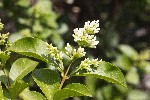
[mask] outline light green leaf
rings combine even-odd
[[[49,100],[53,100],[53,96],[54,94],[58,89],[60,85],[60,75],[56,72],[52,70],[48,69],[37,69],[33,71],[32,75],[34,80],[40,88],[47,98]]]
[[[69,97],[80,96],[88,96],[92,97],[92,95],[88,88],[84,85],[82,84],[76,83],[72,83],[74,84],[71,84],[67,86],[61,90],[59,90],[55,93],[54,98],[53,100],[61,100]]]
[[[32,70],[36,69],[35,68],[38,64],[38,62],[31,60],[27,58],[20,58],[16,60],[13,64],[10,70],[9,77],[10,75],[10,77],[13,81],[22,79],[22,78],[32,71]]]
[[[138,90],[134,89],[136,90],[131,90],[128,94],[127,100],[149,100],[150,96],[145,92],[141,90]]]
[[[9,56],[4,54],[0,54],[0,62],[3,64],[7,63],[5,62],[11,57]]]
[[[91,68],[92,70],[93,71],[88,72],[84,70],[80,70],[74,75],[77,76],[93,76],[97,78],[103,79],[109,82],[115,83],[116,84],[121,85],[125,87],[127,87],[126,84],[125,79],[120,69],[117,67],[107,62],[102,61],[100,62],[98,67]]]
[[[20,39],[13,43],[11,47],[8,49],[14,52],[21,53],[19,54],[25,55],[27,56],[36,58],[46,62],[48,62],[47,58],[47,54],[49,53],[47,49],[46,50],[47,46],[46,42],[43,41],[39,39],[31,37],[28,37]]]
[[[140,79],[137,69],[134,67],[132,67],[128,72],[126,76],[126,81],[131,84],[136,85],[140,84]]]
[[[9,89],[9,90],[11,97],[12,100],[15,100],[24,89],[28,87],[28,84],[21,81],[18,81],[18,80],[14,82],[13,83]]]
[[[1,81],[0,84],[0,99],[2,100],[3,98],[3,92],[1,84]]]
[[[46,100],[46,98],[40,93],[35,91],[31,91],[27,89],[24,90],[24,91],[20,93],[19,97],[20,97],[24,100]]]
[[[115,64],[121,68],[123,70],[128,71],[129,70],[131,66],[131,62],[129,57],[124,55],[120,55],[118,56],[117,57],[117,58],[115,62]]]
[[[119,46],[120,51],[126,55],[127,56],[134,60],[137,60],[139,55],[138,54],[136,50],[128,45],[125,45],[123,44]]]

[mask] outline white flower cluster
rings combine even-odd
[[[84,48],[79,47],[77,50],[72,48],[70,44],[68,42],[66,48],[65,46],[66,52],[66,54],[70,57],[71,61],[73,59],[80,58],[84,56],[85,56],[86,52],[84,52]]]
[[[74,31],[73,38],[74,36],[74,41],[78,43],[78,45],[85,47],[94,48],[96,48],[96,46],[99,42],[100,41],[96,41],[96,36],[94,36],[94,34],[99,32],[100,28],[98,28],[99,26],[99,20],[95,21],[95,20],[90,23],[90,22],[91,21],[85,22],[84,28],[77,28],[72,31]]]
[[[99,62],[103,61],[102,60],[98,61],[98,59],[94,59],[90,60],[91,59],[87,58],[83,61],[82,60],[80,65],[79,66],[80,71],[81,70],[85,69],[86,71],[91,72],[93,68],[91,67],[98,67],[99,66]]]

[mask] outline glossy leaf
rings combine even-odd
[[[43,41],[39,39],[31,37],[28,37],[20,39],[13,43],[11,47],[8,49],[14,52],[21,53],[19,54],[25,55],[27,56],[36,58],[46,62],[48,62],[47,58],[46,60],[47,57],[46,57],[48,53],[47,46],[46,42]]]
[[[32,74],[34,80],[40,88],[47,98],[49,100],[53,100],[53,96],[54,94],[58,89],[60,85],[60,78],[58,73],[52,70],[48,69],[36,69],[38,70],[34,70]]]
[[[21,79],[33,70],[34,70],[34,69],[38,64],[38,62],[31,60],[27,58],[20,58],[16,60],[13,64],[10,70],[10,71],[9,75],[12,80],[15,81],[16,80],[20,80]]]
[[[5,64],[7,60],[8,60],[10,56],[4,54],[0,54],[0,62],[3,64]]]
[[[17,81],[13,82],[13,83],[9,89],[9,90],[12,100],[15,100],[24,89],[28,87],[28,84],[21,81]]]
[[[21,93],[19,96],[20,97],[24,100],[46,100],[46,98],[40,93],[35,91],[31,91],[26,89],[22,92]]]
[[[93,68],[92,71],[88,72],[83,70],[79,70],[75,75],[76,76],[93,76],[97,78],[103,79],[110,82],[120,85],[124,86],[125,87],[126,87],[126,83],[123,75],[120,69],[117,67],[107,62],[102,61],[98,64],[100,65],[96,68]]]
[[[71,84],[60,90],[56,92],[54,96],[54,100],[61,100],[69,97],[80,96],[90,96],[91,98],[92,95],[88,88],[84,85],[82,84],[76,83],[72,83],[74,84]]]

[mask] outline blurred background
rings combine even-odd
[[[23,37],[32,36],[36,37],[53,44],[61,50],[63,50],[67,42],[71,43],[72,45],[77,46],[77,45],[73,40],[72,33],[73,35],[73,29],[82,27],[86,21],[100,20],[100,27],[101,29],[96,39],[100,41],[96,49],[86,49],[88,57],[102,59],[106,61],[110,62],[119,67],[125,76],[128,86],[128,90],[121,87],[107,82],[103,80],[92,78],[93,77],[80,78],[74,79],[78,82],[86,84],[92,92],[93,96],[92,98],[86,97],[77,97],[67,99],[69,100],[150,100],[150,0],[0,0],[0,17],[1,21],[4,25],[4,28],[1,33],[5,33],[9,32],[10,34],[9,40],[13,42],[15,40]],[[41,92],[37,86],[33,82],[32,78],[27,78],[23,79],[31,84],[31,89]],[[41,62],[42,67],[44,62]],[[47,67],[47,65],[44,66]]]

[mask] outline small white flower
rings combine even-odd
[[[90,34],[94,34],[99,32],[100,28],[98,28],[99,26],[99,20],[95,21],[95,20],[90,23],[90,21],[86,22],[85,23],[84,27],[87,33]]]
[[[73,48],[71,47],[69,43],[68,42],[66,48],[65,46],[66,53],[69,57],[70,56],[72,52]]]
[[[66,51],[66,54],[72,59],[76,58],[80,58],[84,56],[85,56],[86,52],[84,52],[84,48],[79,47],[77,50],[72,48],[70,44],[68,43],[67,42],[67,47],[65,47]]]

